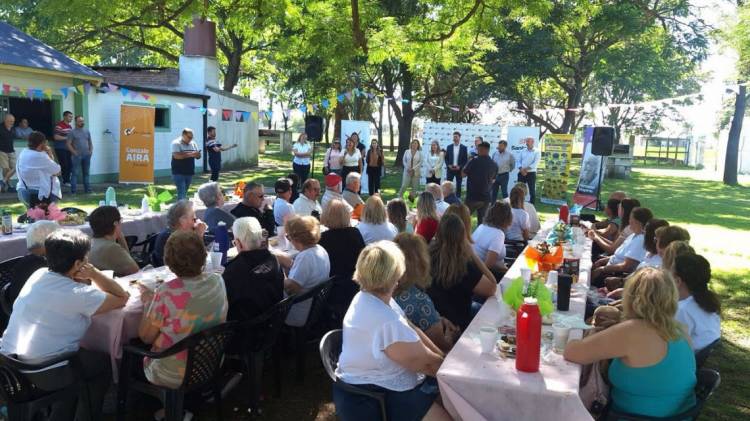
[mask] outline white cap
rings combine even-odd
[[[533,297],[525,297],[524,300],[524,304],[535,305],[537,305],[537,299]]]

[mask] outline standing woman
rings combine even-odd
[[[422,160],[421,147],[419,141],[415,139],[411,142],[410,147],[411,148],[404,153],[402,160],[404,170],[403,174],[402,185],[397,196],[401,198],[403,194],[407,189],[411,188],[412,194],[416,195],[420,177],[420,171],[422,164]]]
[[[441,180],[444,160],[444,156],[437,141],[433,140],[430,147],[430,153],[426,161],[427,172],[426,183],[434,183],[439,185]]]
[[[310,169],[311,145],[307,141],[307,133],[301,133],[292,148],[293,157],[293,172],[299,176],[301,186],[306,181],[309,175]]]
[[[384,157],[382,148],[374,138],[371,142],[370,147],[366,154],[368,184],[369,194],[372,195],[380,191],[380,182],[384,164]]]
[[[350,172],[355,172],[362,173],[362,156],[357,146],[357,141],[352,136],[346,140],[346,149],[340,158],[340,162],[342,166],[342,171],[341,176],[345,181],[347,176]]]
[[[344,153],[341,147],[341,142],[338,140],[334,140],[331,145],[326,152],[324,160],[324,172],[327,176],[328,173],[333,173],[341,175],[342,171],[342,158]]]

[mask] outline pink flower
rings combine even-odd
[[[64,212],[60,211],[56,204],[53,203],[48,206],[47,213],[47,219],[49,220],[56,221],[60,221],[65,219],[66,218],[66,214]]]

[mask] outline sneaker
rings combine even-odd
[[[6,189],[6,184],[5,182],[0,180],[0,192],[4,192]]]
[[[8,192],[15,193],[17,192],[16,188],[12,187],[13,186],[8,186],[6,190]]]

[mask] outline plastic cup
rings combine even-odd
[[[219,269],[222,266],[221,263],[223,255],[221,252],[210,252],[212,268],[215,270]]]
[[[482,353],[490,353],[492,352],[496,342],[498,332],[496,327],[490,326],[485,326],[480,328],[480,341]]]
[[[555,323],[552,327],[553,328],[554,342],[554,350],[559,353],[563,352],[568,341],[570,330],[571,328],[563,324],[559,323]]]
[[[110,270],[104,270],[100,272],[106,276],[106,277],[110,279],[114,279],[114,271]]]
[[[531,274],[532,272],[530,268],[520,268],[521,275],[523,279],[526,283],[530,282],[531,278]]]

